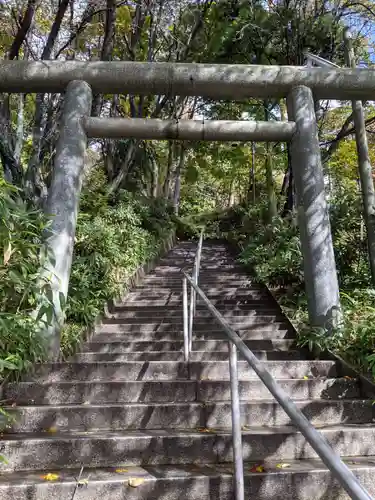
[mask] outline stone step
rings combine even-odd
[[[135,309],[130,309],[126,307],[116,307],[106,316],[110,319],[113,318],[126,320],[126,322],[132,321],[143,322],[147,323],[149,321],[153,322],[157,319],[163,319],[177,321],[181,321],[183,314],[182,307],[177,308],[165,307],[159,308],[159,310],[143,307]],[[248,319],[252,321],[259,318],[263,321],[267,321],[268,318],[275,319],[273,318],[285,319],[280,310],[275,307],[264,305],[259,308],[250,307],[238,309],[227,308],[227,309],[222,308],[218,309],[222,316],[231,322],[237,322],[240,318],[244,320]],[[200,322],[204,319],[212,320],[214,315],[206,308],[199,307],[196,311],[194,321]]]
[[[50,382],[68,380],[100,380],[101,378],[115,380],[171,380],[175,379],[208,380],[229,380],[229,370],[227,361],[210,361],[185,363],[170,361],[136,361],[134,362],[101,362],[91,363],[79,362],[45,363],[36,367],[34,374],[29,376],[29,381]],[[336,377],[338,373],[336,361],[306,361],[294,360],[292,361],[263,361],[262,363],[274,378],[281,379],[311,377]],[[250,380],[258,377],[245,361],[238,361],[238,377],[242,380]]]
[[[2,441],[2,452],[7,458],[8,464],[2,467],[2,472],[31,470],[76,468],[81,466],[90,467],[115,467],[125,462],[127,466],[168,465],[179,465],[192,463],[201,465],[233,462],[231,428],[194,430],[165,429],[145,431],[100,431],[83,433],[75,432],[29,435],[31,434],[15,434],[5,435]],[[261,461],[265,459],[285,462],[298,459],[317,459],[317,455],[311,447],[307,445],[303,436],[292,427],[282,426],[269,429],[262,427],[250,427],[243,431],[242,437],[243,449],[243,457],[245,461]],[[343,425],[327,426],[320,430],[336,453],[345,456],[366,456],[373,452],[367,444],[375,441],[375,427],[370,425]]]
[[[176,466],[130,466],[125,469],[126,461],[115,468],[84,469],[81,478],[83,485],[78,488],[79,500],[144,500],[148,499],[167,500],[233,500],[233,467],[229,464],[207,465],[203,466],[192,464]],[[266,473],[251,472],[258,462],[245,462],[245,498],[250,500],[348,500],[348,496],[320,460],[313,459],[290,461],[288,469],[279,470],[277,461],[265,461]],[[46,481],[43,476],[48,472],[56,472],[52,469],[30,473],[17,472],[0,476],[0,498],[16,500],[52,500],[70,499],[75,490],[80,472],[79,468],[58,471],[58,479],[54,481]],[[345,461],[371,495],[375,495],[375,489],[373,479],[375,471],[375,457],[345,457]],[[137,487],[131,486],[135,477],[145,480]],[[124,471],[119,473],[115,470]]]
[[[137,317],[127,317],[127,312],[109,313],[107,317],[103,319],[103,324],[123,323],[127,325],[136,324],[148,325],[149,324],[154,325],[167,323],[181,325],[183,320],[182,314],[176,316],[170,315],[167,310],[164,315],[165,316],[157,317],[152,314],[147,316]],[[230,325],[236,328],[242,328],[247,326],[251,326],[255,324],[271,324],[277,322],[287,323],[284,316],[280,313],[264,314],[261,310],[259,314],[235,315],[226,314],[225,318]],[[209,325],[214,321],[216,322],[215,318],[211,315],[202,315],[198,315],[194,317],[194,322],[196,328]]]
[[[177,361],[182,362],[185,360],[183,352],[173,351],[147,352],[141,351],[133,351],[129,353],[114,352],[110,353],[87,352],[78,354],[73,357],[74,362],[99,362],[108,361],[112,362],[135,361]],[[306,352],[302,350],[291,350],[287,351],[253,351],[253,353],[259,360],[297,360],[306,359]],[[209,352],[201,351],[194,351],[190,353],[189,361],[222,361],[229,360],[229,356],[228,352],[220,351],[213,351]],[[239,353],[238,359],[244,359],[241,353]]]
[[[119,301],[115,301],[114,306],[119,309],[142,308],[146,308],[163,307],[167,306],[175,310],[182,310],[182,294],[172,296],[169,294],[165,295],[156,294],[148,296],[138,295],[131,296],[129,293],[124,300],[126,302]],[[210,299],[211,303],[213,303],[218,310],[234,308],[243,308],[247,307],[257,309],[261,309],[268,306],[263,305],[268,303],[269,298],[262,298],[245,299],[241,300],[235,299],[214,300]],[[199,310],[207,307],[197,302],[197,309]]]
[[[222,278],[235,276],[245,279],[251,279],[253,282],[253,277],[249,277],[242,266],[230,264],[223,264],[219,262],[200,266],[199,277],[212,277],[221,276]],[[176,278],[182,279],[184,270],[190,275],[192,274],[193,266],[193,262],[187,263],[186,262],[181,265],[167,265],[155,267],[151,272],[147,274],[147,277],[161,277]]]
[[[1,397],[2,401],[6,401],[8,405],[15,403],[20,405],[85,404],[123,403],[128,402],[160,402],[229,401],[231,397],[229,381],[202,380],[156,381],[116,381],[103,379],[99,381],[67,381],[47,383],[25,382],[9,384],[4,387]],[[361,394],[358,381],[354,379],[338,378],[311,378],[307,379],[279,379],[277,384],[295,400],[319,399],[340,399],[359,398]],[[253,399],[270,399],[270,394],[268,390],[260,380],[255,379],[248,381],[239,381],[239,388],[240,400],[249,401]]]
[[[116,340],[112,342],[108,338],[102,342],[98,341],[97,337],[93,337],[91,341],[84,344],[82,352],[94,352],[103,353],[120,352],[125,353],[134,351],[139,352],[179,351],[183,352],[183,341],[143,341],[135,340],[134,342],[128,341],[121,342]],[[281,351],[292,349],[295,347],[295,339],[279,339],[269,340],[260,339],[256,340],[246,340],[245,343],[249,349],[253,351],[260,350],[270,351],[274,350]],[[209,340],[205,341],[193,340],[192,351],[203,351],[208,352],[215,351],[228,352],[228,342],[217,340]]]
[[[251,282],[245,278],[240,279],[235,277],[231,278],[227,277],[220,277],[219,275],[216,277],[207,278],[203,279],[199,279],[199,286],[204,292],[209,290],[212,288],[240,288],[254,288]],[[140,286],[153,288],[157,287],[182,289],[182,278],[174,278],[153,277],[155,278],[148,277],[141,281],[143,282]],[[255,287],[261,292],[261,288]]]
[[[236,315],[259,314],[259,312],[267,315],[269,313],[281,313],[281,308],[270,301],[259,300],[248,303],[237,303],[233,304],[227,303],[216,305],[217,310],[224,315]],[[117,302],[112,310],[115,313],[127,314],[130,318],[133,315],[147,315],[166,316],[166,309],[164,305],[148,305],[147,301],[142,302],[133,303],[123,302]],[[168,310],[168,315],[182,316],[183,311],[182,303],[170,304]],[[207,306],[201,303],[197,303],[196,308],[196,316],[212,317],[212,313],[207,308]]]
[[[153,325],[153,328],[166,324],[171,325],[182,325],[183,319],[182,313],[180,316],[169,316],[167,310],[165,316],[157,318],[152,315],[139,318],[129,318],[123,317],[122,313],[110,313],[107,317],[103,319],[102,324],[112,324],[137,325],[144,326]],[[260,313],[259,315],[255,314],[242,316],[226,316],[227,322],[234,328],[242,329],[248,327],[258,324],[269,325],[276,323],[287,324],[287,320],[283,317],[281,313],[267,314]],[[212,315],[210,316],[202,317],[198,316],[194,317],[194,324],[197,329],[204,328],[213,323],[218,324]]]
[[[137,341],[141,339],[145,341],[177,341],[183,338],[183,331],[176,325],[167,324],[145,325],[135,325],[117,324],[103,324],[95,328],[96,334],[91,340],[92,342]],[[292,328],[280,323],[275,323],[271,326],[268,324],[259,324],[245,330],[235,329],[242,340],[264,340],[285,339],[295,338],[295,333]],[[213,324],[211,327],[203,327],[199,325],[194,326],[193,339],[202,341],[217,340],[223,341],[228,338],[221,327]]]
[[[252,284],[252,278],[243,273],[237,271],[222,273],[217,270],[213,271],[204,271],[199,274],[198,281],[199,286],[203,286],[223,284],[228,283],[230,287],[233,283],[237,283],[241,286],[248,286]],[[158,273],[148,274],[142,281],[143,284],[150,284],[151,287],[158,283],[163,287],[165,283],[175,285],[181,285],[184,276],[182,271],[176,271],[172,273]],[[259,290],[263,289],[263,285],[256,284],[253,288]],[[190,270],[187,273],[190,277],[192,272]]]
[[[244,272],[243,266],[241,265],[231,257],[224,254],[220,256],[207,257],[202,261],[201,259],[200,269],[210,268],[217,269],[236,268],[240,269]],[[168,258],[162,258],[150,273],[154,272],[156,269],[163,268],[169,269],[185,267],[186,263],[194,265],[194,258],[186,259],[176,257],[172,259]]]
[[[210,298],[212,296],[225,296],[229,294],[234,295],[238,293],[240,297],[247,295],[254,295],[256,294],[265,296],[265,291],[260,289],[256,289],[250,284],[242,286],[234,282],[229,284],[225,282],[221,285],[215,284],[211,285],[201,284],[202,291]],[[182,293],[182,281],[181,284],[164,285],[162,284],[153,286],[150,284],[143,283],[137,286],[132,289],[133,292],[142,292],[146,291],[150,294],[155,293],[159,294],[178,293]]]
[[[221,301],[225,301],[225,303],[240,302],[242,303],[246,301],[251,302],[251,301],[270,300],[269,294],[263,291],[249,290],[239,291],[236,294],[236,289],[230,289],[222,292],[218,291],[209,292],[205,291],[205,293],[210,300],[214,303],[220,303]],[[182,300],[182,291],[176,291],[172,292],[168,289],[163,288],[161,289],[150,289],[138,290],[135,288],[126,295],[126,303],[129,303],[140,300],[145,301],[154,299],[167,300]],[[198,297],[198,306],[200,306]]]
[[[5,407],[6,411],[15,418],[14,422],[9,424],[9,432],[47,432],[51,429],[62,431],[94,431],[100,429],[104,430],[149,429],[174,428],[178,429],[229,427],[231,422],[231,407],[230,402],[200,402],[178,403],[146,403],[67,405]],[[295,401],[297,405],[313,425],[334,425],[342,423],[351,424],[373,423],[375,412],[372,400],[351,399],[347,400],[318,400]],[[279,404],[271,400],[253,400],[248,402],[240,401],[241,419],[241,425],[262,426],[270,426],[291,425],[290,420]]]
[[[221,282],[227,279],[230,280],[236,279],[237,280],[243,280],[247,282],[254,282],[254,279],[244,272],[243,268],[230,266],[225,267],[222,271],[220,265],[201,268],[198,278],[203,281],[208,280],[216,281],[217,279]],[[193,266],[189,264],[181,267],[180,266],[156,268],[151,272],[147,274],[146,279],[159,279],[163,280],[165,279],[178,281],[184,279],[183,269],[187,274],[188,276],[192,276]],[[259,282],[255,284],[259,287]]]

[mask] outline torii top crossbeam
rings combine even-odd
[[[90,84],[94,92],[103,93],[166,94],[190,96],[202,96],[215,99],[226,98],[237,100],[252,97],[285,97],[293,87],[303,85],[310,88],[319,99],[356,99],[371,100],[375,99],[375,69],[312,68],[289,66],[224,65],[185,63],[100,62],[56,61],[1,61],[0,66],[0,92],[22,93],[45,92],[62,92],[71,80],[83,80]]]

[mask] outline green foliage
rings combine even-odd
[[[333,198],[330,205],[330,214],[336,261],[340,284],[343,289],[348,290],[355,288],[366,288],[370,286],[371,281],[368,262],[367,241],[362,215],[362,201],[358,193],[359,192],[347,190],[341,196]]]
[[[285,312],[296,327],[299,333],[298,343],[302,346],[306,346],[317,355],[327,349],[337,353],[364,371],[371,370],[375,378],[375,309],[374,304],[375,292],[372,288],[368,266],[366,240],[361,234],[363,230],[361,218],[361,200],[357,190],[347,189],[342,197],[330,196],[330,215],[344,318],[342,327],[328,336],[325,330],[308,327],[307,303],[304,288],[304,279],[299,234],[294,214],[286,218],[274,217],[271,223],[267,223],[267,199],[254,206],[237,206],[227,210],[200,217],[199,224],[206,224],[208,228],[216,224],[216,236],[235,243],[240,250],[239,260],[251,269],[256,278],[270,287]]]
[[[0,240],[3,254],[0,263],[0,379],[10,373],[15,376],[26,369],[33,363],[40,361],[44,358],[44,350],[41,338],[41,331],[53,318],[52,292],[51,287],[47,279],[41,280],[39,272],[48,262],[53,260],[53,256],[42,244],[42,233],[48,226],[48,222],[41,211],[29,209],[15,188],[0,179]],[[35,317],[30,313],[40,306],[40,313]]]
[[[193,239],[199,236],[202,230],[206,239],[221,239],[225,238],[229,239],[234,229],[242,228],[244,209],[240,206],[234,206],[229,209],[195,213],[189,216],[181,217],[176,218],[175,222],[176,226],[176,233],[179,238],[184,239]]]
[[[375,295],[374,290],[368,289],[357,290],[349,294],[342,292],[341,299],[344,315],[342,327],[328,336],[326,332],[322,329],[315,329],[304,327],[299,332],[299,346],[308,346],[310,350],[318,354],[323,351],[329,350],[338,354],[360,369],[365,372],[371,371],[375,378],[375,337],[374,333],[375,315],[375,309],[373,306]]]
[[[85,329],[84,325],[80,324],[72,323],[66,323],[63,328],[61,332],[60,347],[63,359],[66,359],[73,355],[82,341],[84,336]]]
[[[298,232],[296,225],[292,221],[275,217],[271,223],[266,223],[261,220],[255,223],[252,231],[241,255],[241,261],[254,269],[258,278],[273,287],[285,287],[289,286],[300,287],[303,283],[302,257]],[[251,215],[256,215],[255,209]]]
[[[68,324],[64,328],[61,335],[61,349],[63,357],[71,355],[80,341],[84,327],[91,324],[103,308],[105,302],[121,293],[124,281],[145,261],[157,255],[161,242],[174,227],[171,208],[166,202],[156,199],[149,200],[126,192],[120,192],[115,199],[110,199],[103,187],[103,175],[100,170],[91,175],[82,195],[81,211],[79,215],[68,301],[66,307]],[[40,210],[32,210],[23,202],[16,189],[0,180],[0,239],[3,253],[0,268],[0,379],[9,374],[17,376],[36,362],[42,361],[45,357],[41,331],[53,320],[52,292],[49,281],[41,279],[40,271],[46,264],[53,262],[53,257],[42,243],[42,236],[49,223]],[[31,314],[38,309],[38,314]]]
[[[71,354],[80,340],[83,327],[92,324],[97,315],[102,312],[105,302],[121,294],[125,282],[141,264],[158,254],[161,243],[174,227],[171,207],[165,200],[144,198],[125,191],[120,191],[116,197],[109,199],[102,187],[101,172],[97,171],[91,176],[82,196],[81,211],[78,218],[74,256],[67,305],[67,326],[63,329],[61,349],[64,356]]]

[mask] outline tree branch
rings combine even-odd
[[[40,0],[29,0],[25,13],[21,21],[16,35],[10,48],[8,55],[8,59],[11,60],[18,58],[19,52],[30,28],[35,12],[38,6]]]

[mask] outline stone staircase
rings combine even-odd
[[[132,289],[123,303],[115,304],[110,316],[98,327],[94,336],[70,362],[41,365],[29,380],[4,387],[2,396],[16,420],[1,437],[0,454],[7,457],[9,463],[1,465],[0,499],[23,500],[183,500],[230,500],[234,498],[231,438],[231,411],[227,343],[221,329],[198,301],[191,362],[187,365],[183,358],[182,326],[181,267],[192,265],[196,244],[182,242],[169,252],[139,286]],[[322,432],[371,493],[375,494],[375,435],[373,399],[365,397],[360,381],[345,376],[344,366],[333,360],[310,360],[306,351],[295,349],[293,329],[264,287],[252,283],[223,245],[206,243],[203,247],[200,286],[255,353],[308,417]],[[246,498],[254,500],[339,500],[348,498],[301,435],[291,426],[288,418],[245,362],[240,357],[239,368]]]

